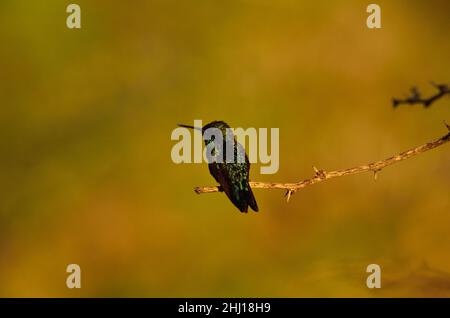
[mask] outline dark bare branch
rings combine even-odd
[[[411,87],[411,95],[405,99],[393,98],[392,103],[394,108],[398,107],[399,105],[406,104],[412,105],[417,104],[422,104],[426,108],[445,95],[450,93],[450,89],[449,85],[445,84],[436,84],[432,82],[431,84],[437,89],[437,93],[427,98],[423,98],[419,90],[415,87]]]

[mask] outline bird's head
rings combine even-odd
[[[197,130],[202,132],[203,135],[207,129],[211,128],[215,128],[220,130],[223,136],[226,136],[228,131],[226,130],[230,128],[230,126],[228,124],[223,121],[213,121],[207,124],[202,127],[198,127],[187,125],[182,124],[178,124],[179,127],[182,127]]]
[[[214,121],[209,123],[202,127],[203,128],[188,125],[180,124],[178,126],[192,129],[196,130],[201,131],[204,139],[205,145],[208,145],[216,140],[217,130],[219,130],[221,134],[221,140],[228,141],[235,139],[233,133],[230,129],[230,126],[226,123],[222,121]],[[216,131],[208,131],[209,135],[204,133],[209,129],[213,129]]]
[[[228,124],[223,121],[214,121],[207,124],[202,128],[202,132],[204,133],[207,129],[211,128],[215,128],[220,130],[224,136],[226,135],[227,131],[230,127]]]

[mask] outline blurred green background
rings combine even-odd
[[[449,150],[447,145],[384,170],[375,183],[371,174],[349,176],[303,189],[286,204],[281,190],[255,190],[261,213],[240,214],[223,194],[195,195],[193,186],[215,184],[205,164],[175,165],[170,157],[172,130],[181,122],[224,120],[234,127],[280,127],[280,171],[275,175],[260,175],[256,164],[250,178],[255,181],[296,181],[313,175],[312,164],[323,169],[338,169],[377,160],[445,135],[444,119],[450,120],[449,99],[441,100],[425,111],[422,106],[391,108],[391,97],[406,95],[412,85],[418,85],[425,94],[435,93],[428,81],[450,82],[450,1],[375,1],[382,7],[382,29],[372,31],[366,27],[366,1],[229,0],[225,1],[75,1],[81,6],[82,30],[69,30],[66,26],[66,1],[1,0],[0,11],[0,296],[108,297],[112,296],[191,297],[223,296],[310,297],[450,296],[450,245]],[[382,289],[370,291],[366,286],[366,265],[377,262],[382,268]],[[82,289],[70,290],[65,286],[67,264],[80,264],[82,272]]]

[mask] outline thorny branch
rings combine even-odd
[[[427,98],[422,97],[420,92],[417,87],[412,87],[410,96],[404,99],[393,98],[392,101],[393,107],[395,108],[402,104],[407,104],[411,105],[418,104],[422,104],[426,108],[428,107],[437,100],[447,94],[450,94],[450,86],[446,84],[436,84],[432,82],[430,83],[439,91],[435,94]]]
[[[419,146],[400,153],[383,160],[378,161],[359,166],[340,170],[330,171],[321,170],[314,167],[313,168],[315,172],[314,177],[297,182],[291,183],[276,183],[254,182],[250,182],[250,186],[253,188],[270,189],[279,189],[286,190],[287,201],[289,201],[290,197],[297,191],[307,186],[312,185],[327,180],[338,177],[357,174],[367,172],[373,172],[375,180],[378,173],[384,168],[393,164],[407,159],[430,150],[438,147],[450,141],[450,126],[445,123],[446,126],[449,131],[446,135],[438,139]],[[197,187],[193,189],[197,194],[217,192],[221,191],[220,186],[214,186],[212,187]]]

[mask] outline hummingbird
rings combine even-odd
[[[220,185],[221,189],[238,209],[243,213],[247,213],[249,205],[255,212],[258,212],[258,207],[256,201],[249,183],[249,177],[250,163],[244,148],[241,144],[237,142],[229,125],[222,121],[214,121],[207,124],[203,127],[197,127],[179,124],[178,126],[197,130],[201,132],[206,146],[211,149],[212,156],[208,156],[208,164],[209,172]],[[208,136],[204,133],[211,128],[215,128],[216,131],[220,131],[223,137],[216,139],[214,135]],[[228,158],[226,154],[234,156],[232,162],[223,158]],[[222,155],[223,161],[214,160],[218,155]]]

